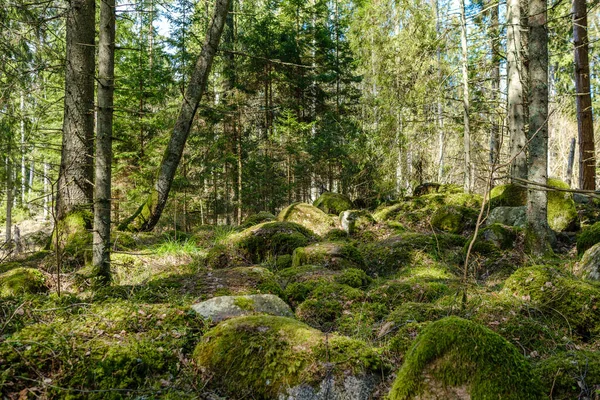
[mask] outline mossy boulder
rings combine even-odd
[[[446,233],[431,235],[412,233],[404,233],[404,234],[390,237],[381,241],[362,244],[359,248],[365,260],[365,271],[370,275],[388,275],[413,265],[418,258],[421,258],[423,253],[429,255],[434,259],[444,259],[448,261],[461,254],[466,239],[462,236]]]
[[[353,288],[362,289],[366,288],[373,280],[366,274],[364,270],[359,269],[355,268],[350,268],[343,270],[340,274],[335,277],[335,282],[342,284],[347,285]]]
[[[196,286],[203,298],[221,295],[271,294],[277,295],[284,294],[273,273],[265,268],[253,266],[251,267],[239,267],[206,271],[201,272],[196,280]]]
[[[487,219],[487,223],[490,225],[494,224],[498,224],[520,228],[525,228],[527,223],[526,214],[526,207],[524,206],[514,207],[502,206],[500,207],[496,207],[491,210]]]
[[[250,215],[244,220],[240,226],[242,228],[248,228],[252,226],[257,225],[261,223],[274,221],[276,220],[276,216],[269,212],[265,211],[261,211],[256,214]]]
[[[442,399],[512,399],[516,400],[527,399],[543,399],[540,382],[531,372],[531,367],[525,358],[520,354],[519,350],[499,335],[476,323],[456,317],[447,317],[427,325],[419,334],[415,342],[406,356],[404,363],[397,376],[389,396],[390,400],[435,398]]]
[[[385,304],[391,308],[402,304],[406,302],[418,302],[431,303],[438,299],[451,293],[451,288],[448,283],[441,280],[421,278],[402,278],[388,281],[378,286],[369,292],[367,297],[370,301]]]
[[[307,229],[320,235],[324,235],[331,230],[337,228],[336,218],[330,216],[315,206],[305,203],[295,203],[283,209],[278,216],[278,221],[290,222],[298,224],[303,226]]]
[[[43,273],[36,269],[30,268],[19,267],[0,274],[0,297],[14,296],[24,294],[30,294],[44,292],[48,290],[46,283],[46,279]]]
[[[555,267],[539,266],[525,267],[521,268],[511,275],[505,282],[504,291],[524,301],[531,303],[547,314],[553,316],[558,323],[566,324],[585,339],[594,333],[600,332],[600,314],[597,310],[600,306],[600,286],[578,279]]]
[[[332,380],[330,395],[344,393],[346,397],[338,397],[353,399],[358,398],[344,390],[344,382],[349,375],[364,382],[373,381],[381,370],[386,370],[385,365],[377,351],[360,341],[337,335],[326,336],[319,331],[291,318],[268,316],[247,316],[225,321],[206,333],[194,353],[194,358],[206,381],[232,398],[241,398],[251,396],[255,398],[294,398],[300,387],[317,392],[328,375]]]
[[[600,353],[589,351],[580,350],[559,353],[547,359],[542,360],[536,364],[534,371],[540,378],[545,389],[545,393],[552,393],[552,399],[557,400],[580,399],[596,399],[598,395],[598,391],[600,384]]]
[[[413,196],[421,196],[429,194],[442,193],[452,194],[457,193],[461,193],[464,191],[460,186],[452,184],[442,184],[430,182],[425,182],[427,183],[420,184],[413,189]]]
[[[269,258],[292,253],[296,248],[305,246],[317,239],[316,235],[299,224],[288,222],[265,222],[229,236],[220,244],[213,247],[207,255],[207,266],[214,268],[222,268],[230,266],[250,265],[259,263]]]
[[[375,225],[376,221],[368,211],[362,210],[347,210],[340,213],[340,224],[342,228],[347,234],[351,235],[357,232],[363,231],[374,225]]]
[[[193,310],[205,319],[212,321],[214,323],[218,323],[224,320],[247,315],[256,314],[265,314],[288,317],[292,317],[293,313],[287,304],[277,296],[269,294],[261,294],[257,295],[235,296],[223,296],[217,297],[192,305]]]
[[[303,265],[322,265],[335,270],[340,270],[348,268],[358,268],[364,266],[364,261],[360,252],[356,247],[349,243],[337,242],[320,242],[308,246],[295,249],[292,258],[292,267],[297,267]]]
[[[593,280],[596,281],[600,281],[600,243],[597,243],[589,249],[584,253],[581,260],[575,265],[574,270],[575,274],[583,279]]]
[[[321,210],[327,214],[333,214],[338,215],[342,212],[353,208],[353,204],[349,197],[343,194],[336,193],[330,192],[324,192],[318,199],[314,201],[313,205]]]
[[[554,230],[560,232],[577,230],[579,226],[579,220],[572,193],[552,190],[548,192],[548,213],[547,217],[549,226]],[[517,207],[526,206],[527,200],[527,189],[519,185],[511,184],[497,186],[491,190],[490,197],[490,204],[491,208],[502,207]],[[569,185],[555,178],[549,178],[547,181],[548,186],[560,189],[569,189]],[[505,223],[500,220],[494,221],[509,225],[518,225]]]
[[[442,231],[457,234],[462,233],[465,229],[474,227],[477,217],[477,211],[472,208],[461,206],[446,205],[439,208],[434,212],[431,218],[431,223],[433,227]]]
[[[298,267],[290,268],[279,272],[278,277],[279,281],[284,289],[284,297],[291,305],[296,306],[306,300],[315,288],[322,283],[334,282],[336,277],[340,274],[340,271],[334,271],[322,266],[305,265]]]
[[[516,240],[517,240],[517,232],[515,228],[497,223],[489,224],[480,231],[480,237],[484,240],[493,244],[499,248],[503,250],[513,248]]]
[[[592,225],[588,227],[584,228],[578,236],[576,242],[577,252],[579,256],[583,255],[586,251],[596,244],[600,242],[600,222],[597,222]]]

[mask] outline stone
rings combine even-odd
[[[329,377],[323,380],[317,389],[307,385],[301,385],[288,389],[285,394],[280,394],[278,400],[366,400],[370,399],[376,382],[372,377],[366,376],[348,376],[338,383],[333,377]]]
[[[358,231],[360,231],[372,226],[376,223],[374,219],[369,212],[362,210],[347,210],[340,213],[340,224],[342,228],[347,234],[351,235]]]
[[[497,223],[504,225],[517,227],[521,228],[525,227],[527,222],[526,215],[526,206],[512,207],[503,207],[497,207],[491,210],[487,220],[487,224],[490,225]]]
[[[338,215],[342,212],[353,208],[353,204],[349,197],[343,194],[336,193],[330,192],[324,192],[313,204],[313,205],[328,214],[333,214]]]
[[[337,218],[333,218],[315,206],[305,203],[294,203],[282,210],[278,216],[278,221],[290,222],[298,224],[320,235],[324,235],[331,230],[337,228]]]
[[[192,305],[192,309],[204,318],[216,323],[232,318],[254,314],[267,314],[276,316],[293,317],[293,313],[289,306],[280,298],[271,294],[261,294],[259,295],[233,296],[225,296],[217,297]]]
[[[581,278],[591,280],[600,281],[600,243],[597,243],[587,250],[583,255],[582,259],[575,265],[574,269],[574,273]]]

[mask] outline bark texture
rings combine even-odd
[[[522,27],[521,20],[521,0],[508,0],[507,9],[507,18],[508,22],[507,33],[507,62],[508,84],[508,114],[507,119],[510,138],[511,170],[511,177],[523,179],[527,179],[527,169],[526,148],[527,142],[525,128],[525,108],[524,87],[527,80],[527,72],[525,66],[525,55],[523,49]]]
[[[465,192],[472,192],[473,188],[473,174],[471,156],[471,143],[470,132],[469,109],[469,95],[468,72],[468,55],[467,32],[465,4],[464,0],[461,0],[460,4],[461,38],[462,60],[461,58],[462,70],[463,98],[463,110],[464,132],[463,142],[464,152],[464,188]]]
[[[66,49],[66,60],[63,135],[57,197],[56,202],[56,212],[58,220],[62,220],[73,210],[84,208],[91,209],[93,198],[93,163],[92,159],[93,149],[94,115],[95,23],[95,0],[70,0],[67,13],[66,34],[67,38]]]
[[[160,166],[154,188],[148,199],[133,216],[124,221],[120,228],[133,230],[148,231],[152,230],[159,220],[167,201],[173,179],[182,156],[192,123],[205,88],[207,80],[226,20],[229,6],[229,0],[216,0],[214,12],[201,53],[197,61],[193,72],[185,92],[181,108]]]
[[[576,95],[578,129],[579,149],[579,188],[585,190],[595,190],[595,168],[596,168],[591,94],[590,87],[590,79],[588,45],[587,25],[587,11],[586,0],[573,0],[573,29]]]
[[[529,4],[529,50],[530,60],[529,67],[530,89],[529,97],[530,101],[529,108],[529,135],[528,180],[535,185],[529,185],[527,200],[527,233],[526,237],[528,250],[535,256],[540,257],[550,252],[551,238],[551,232],[547,222],[547,192],[534,183],[547,185],[548,157],[548,43],[547,20],[547,6],[545,0],[531,0]]]
[[[115,0],[102,0],[100,12],[100,30],[98,60],[98,85],[97,89],[98,105],[95,169],[94,218],[93,243],[93,258],[94,274],[101,283],[108,283],[110,279],[110,235],[111,213],[111,176],[112,154],[113,106],[114,80],[115,17]]]

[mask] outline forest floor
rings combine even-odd
[[[48,398],[149,399],[301,398],[281,396],[289,386],[305,383],[317,385],[327,377],[369,376],[368,390],[349,398],[415,398],[417,393],[397,382],[407,375],[423,338],[436,333],[426,329],[444,320],[451,325],[464,319],[484,328],[485,337],[501,337],[490,352],[476,340],[468,354],[456,354],[474,327],[451,339],[453,351],[434,355],[433,372],[422,372],[426,382],[440,380],[441,387],[418,390],[434,390],[439,398],[489,398],[477,387],[490,386],[495,398],[519,398],[520,388],[494,386],[500,378],[488,370],[482,378],[483,363],[504,368],[504,351],[513,352],[517,364],[525,366],[528,381],[543,399],[597,399],[600,395],[600,284],[573,275],[578,260],[574,233],[560,234],[555,256],[541,263],[532,261],[523,250],[524,234],[520,228],[495,226],[484,229],[471,252],[468,270],[464,272],[464,261],[481,202],[480,197],[442,190],[382,205],[376,210],[355,212],[355,229],[349,234],[340,229],[339,218],[309,205],[293,205],[276,217],[264,212],[241,227],[200,226],[188,232],[118,233],[113,237],[113,285],[93,290],[85,264],[89,249],[79,254],[66,254],[58,285],[55,254],[40,246],[50,238],[48,230],[23,234],[30,244],[27,252],[0,262],[0,397],[10,399]],[[289,305],[297,322],[281,317],[238,317],[215,326],[190,308],[193,304],[216,297],[273,293]],[[577,206],[584,227],[594,223],[599,210],[592,205]],[[273,328],[283,338],[258,343],[256,338]],[[443,366],[446,359],[458,372],[449,375]],[[327,345],[323,358],[312,344]],[[518,394],[502,396],[504,389]],[[265,378],[271,371],[276,379]]]

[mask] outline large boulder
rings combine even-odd
[[[552,399],[557,400],[584,399],[598,399],[597,390],[600,383],[600,353],[597,351],[579,350],[572,349],[572,350],[558,353],[537,363],[534,372],[540,377],[546,393],[552,393]]]
[[[278,218],[279,221],[292,222],[303,226],[319,235],[324,235],[331,230],[337,228],[336,218],[330,216],[315,206],[305,203],[294,203],[284,209],[279,213]]]
[[[38,293],[47,291],[46,279],[43,273],[36,269],[30,268],[19,267],[0,274],[0,297],[17,296],[15,295]]]
[[[431,225],[437,229],[446,232],[458,234],[462,233],[465,229],[474,227],[477,219],[477,212],[475,209],[468,207],[447,205],[439,208],[434,212],[431,218]]]
[[[341,229],[350,235],[367,229],[375,224],[377,222],[375,220],[369,212],[364,210],[347,210],[340,213],[340,221]]]
[[[520,228],[524,228],[527,222],[526,213],[526,207],[524,206],[517,207],[501,206],[492,209],[487,219],[487,224],[490,225],[495,224],[499,224],[508,226],[512,226]]]
[[[476,323],[456,317],[447,317],[429,324],[421,331],[412,347],[406,356],[404,363],[397,376],[389,396],[389,400],[420,399],[512,399],[516,400],[527,399],[544,399],[540,384],[531,371],[530,365],[518,349],[498,334]]]
[[[336,193],[330,192],[324,192],[313,204],[313,205],[328,214],[333,214],[338,215],[342,212],[353,208],[353,204],[349,197],[343,194]]]
[[[257,225],[264,222],[270,222],[276,220],[276,216],[269,212],[265,211],[261,211],[256,214],[251,215],[246,218],[240,226],[240,227],[244,228],[248,228],[252,226]]]
[[[258,295],[234,296],[223,296],[217,297],[192,305],[192,309],[202,317],[215,323],[217,323],[227,319],[254,314],[265,314],[288,317],[292,317],[293,314],[289,306],[277,296],[270,294],[262,294]]]
[[[321,332],[291,318],[268,316],[247,316],[224,321],[206,333],[194,353],[196,363],[207,382],[229,396],[269,399],[315,399],[324,398],[351,399],[369,399],[380,372],[387,369],[378,352],[361,341],[333,334],[327,336]]]
[[[575,265],[574,272],[576,275],[584,279],[592,280],[596,281],[600,281],[600,243],[597,243],[587,250],[583,255],[581,260]]]
[[[220,244],[213,247],[207,255],[207,265],[212,268],[223,268],[232,266],[251,265],[279,255],[292,254],[296,248],[306,246],[317,239],[316,235],[299,224],[288,222],[265,222],[229,236]]]
[[[221,295],[273,294],[277,295],[282,294],[282,290],[276,279],[275,275],[268,269],[256,266],[250,267],[240,267],[202,271],[194,283],[196,287],[204,298],[208,298]]]
[[[589,249],[596,244],[600,242],[600,222],[596,222],[596,223],[583,229],[577,237],[576,243],[577,251],[578,255],[582,255]]]
[[[318,242],[305,247],[298,248],[294,250],[292,261],[292,267],[297,267],[303,265],[322,265],[332,269],[342,270],[341,269],[362,267],[365,263],[359,250],[351,244],[342,242]]]

